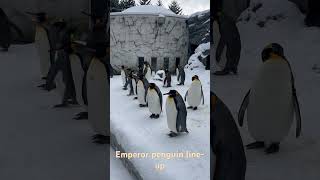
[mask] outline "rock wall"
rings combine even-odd
[[[190,45],[194,45],[198,46],[203,43],[206,43],[210,41],[210,11],[206,11],[204,12],[190,16],[187,22],[188,26],[189,32]]]
[[[189,34],[185,18],[157,16],[153,15],[111,15],[110,19],[111,23],[110,28],[111,64],[117,71],[122,65],[133,68],[137,68],[138,62],[138,57],[144,57],[144,60],[149,62],[152,67],[151,57],[157,57],[157,70],[163,68],[165,56],[169,58],[169,70],[175,70],[176,57],[180,57],[180,64],[183,65],[187,64],[188,56]]]

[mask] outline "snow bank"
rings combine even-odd
[[[198,16],[198,18],[200,18],[205,14],[211,11],[209,10],[211,9],[207,10],[206,10],[194,13],[189,16],[189,18],[193,17]]]
[[[205,69],[205,67],[204,65],[199,58],[201,58],[202,59],[207,57],[208,55],[209,54],[205,52],[208,52],[210,49],[210,42],[206,43],[204,43],[199,45],[196,49],[194,54],[189,58],[188,63],[185,67],[185,69],[187,69],[191,70],[199,68],[201,69]]]

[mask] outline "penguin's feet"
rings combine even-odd
[[[77,116],[81,116],[85,115],[88,116],[88,112],[81,112],[75,115]]]
[[[92,140],[101,139],[106,136],[100,134],[96,134],[92,136]]]
[[[68,99],[67,102],[67,104],[75,105],[79,105],[80,104],[76,101],[78,100],[72,99]]]
[[[221,71],[217,71],[213,73],[214,75],[219,76],[229,75],[230,73],[230,71],[228,70],[223,70]]]
[[[261,141],[258,141],[251,143],[247,145],[246,146],[247,149],[257,149],[264,148],[265,147],[265,143]]]
[[[88,119],[88,113],[87,112],[83,112],[83,114],[80,113],[76,115],[73,119],[76,120],[83,120]]]
[[[138,99],[138,97],[134,97],[134,100]]]
[[[40,79],[45,80],[47,79],[47,77],[43,77]]]
[[[279,152],[280,147],[279,146],[280,143],[272,143],[270,146],[265,149],[265,153],[268,154],[273,154]]]
[[[157,115],[153,114],[148,117],[152,118],[156,118],[154,117]]]
[[[60,108],[67,107],[69,105],[66,103],[63,103],[55,105],[54,106],[53,108]]]
[[[147,105],[139,104],[139,107],[147,107]]]
[[[194,107],[191,106],[187,107],[187,109],[194,109],[192,108]]]
[[[46,84],[42,84],[37,86],[37,87],[41,88],[45,88],[46,86]]]
[[[194,106],[193,110],[197,110],[199,108],[195,107]]]
[[[158,114],[153,117],[156,119],[157,119],[161,116]]]
[[[93,143],[98,144],[110,144],[110,136],[99,135],[99,136],[96,137],[98,138],[93,139]]]
[[[127,88],[122,88],[122,90],[127,90]]]
[[[178,136],[178,134],[174,132],[171,131],[168,135],[170,137],[174,137]]]

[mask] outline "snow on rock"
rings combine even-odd
[[[243,15],[250,14],[250,19],[239,21],[238,26],[241,35],[242,47],[241,57],[239,65],[239,75],[222,77],[212,76],[213,88],[216,93],[226,104],[230,109],[236,119],[238,111],[244,96],[251,86],[254,79],[257,73],[258,66],[262,63],[261,56],[261,52],[265,46],[273,42],[280,43],[284,48],[285,54],[292,67],[295,78],[297,92],[301,108],[302,120],[302,136],[298,139],[295,138],[295,131],[296,123],[292,123],[292,128],[289,134],[281,144],[279,153],[272,155],[265,155],[263,151],[259,150],[246,150],[247,162],[247,176],[246,180],[260,180],[281,179],[300,180],[302,179],[315,180],[319,179],[320,155],[320,136],[319,129],[320,125],[318,116],[319,112],[318,104],[320,88],[320,76],[312,69],[314,65],[319,63],[320,29],[315,27],[309,28],[304,26],[304,17],[296,6],[287,0],[252,0],[251,6]],[[240,129],[244,144],[248,144],[254,141],[248,132],[246,122],[244,127]],[[269,19],[262,28],[256,23],[280,14],[283,18],[277,20]],[[252,8],[261,1],[262,6],[253,12]]]
[[[161,159],[143,158],[129,159],[133,164],[143,179],[162,180],[175,180],[179,179],[192,180],[209,179],[210,175],[210,153],[209,149],[210,145],[210,129],[209,120],[210,105],[209,101],[210,75],[209,71],[201,70],[195,72],[186,70],[186,81],[184,86],[177,86],[177,76],[172,76],[172,88],[163,88],[163,82],[155,80],[149,81],[156,83],[162,93],[166,93],[173,89],[177,90],[183,97],[191,84],[191,77],[197,74],[202,83],[205,99],[205,104],[199,106],[197,111],[188,110],[187,123],[189,134],[183,134],[175,138],[170,138],[166,135],[170,132],[167,126],[167,121],[165,109],[165,105],[167,96],[163,96],[163,108],[164,112],[161,114],[159,119],[149,119],[150,114],[148,108],[140,108],[138,101],[133,99],[133,96],[127,96],[128,92],[121,89],[121,76],[114,76],[111,80],[111,88],[110,92],[111,104],[111,112],[110,116],[111,120],[111,131],[126,152],[131,152],[154,153],[152,152],[167,153],[184,152],[188,151],[193,152],[199,152],[204,154],[202,158],[189,159],[185,158],[181,159]],[[155,169],[156,163],[164,163],[165,169],[160,172]]]
[[[201,44],[200,44],[196,49],[194,54],[189,58],[188,63],[185,67],[185,69],[193,70],[198,68],[203,69],[205,68],[204,64],[201,61],[202,59],[207,57],[209,55],[210,47],[210,42],[207,43]]]
[[[189,18],[193,17],[198,16],[198,18],[200,18],[206,14],[211,12],[209,11],[211,10],[205,10],[203,11],[197,12],[190,15]]]

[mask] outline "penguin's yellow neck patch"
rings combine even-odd
[[[268,59],[273,60],[284,60],[283,57],[280,56],[274,53],[271,53],[270,56],[270,58]]]

